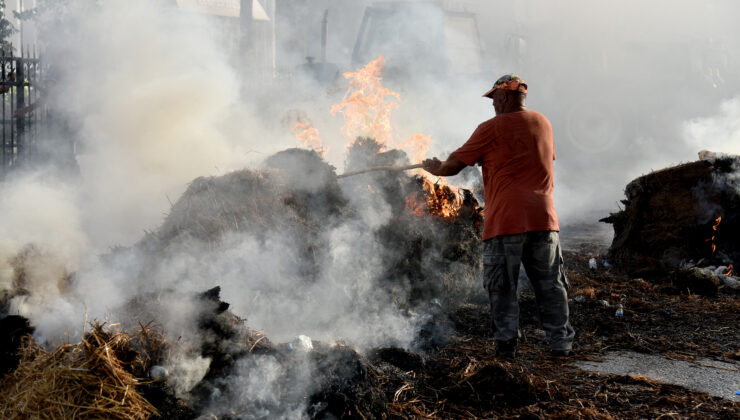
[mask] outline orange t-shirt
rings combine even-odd
[[[470,166],[476,163],[481,164],[484,183],[485,197],[483,240],[488,239],[494,236],[546,230],[559,231],[558,221],[554,206],[553,189],[555,151],[551,124],[544,115],[532,110],[501,114],[479,125],[468,141],[453,153],[459,160]]]

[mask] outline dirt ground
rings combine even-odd
[[[620,418],[740,418],[740,404],[674,385],[664,384],[642,377],[597,374],[578,369],[572,362],[576,360],[598,360],[606,351],[627,350],[683,360],[710,359],[737,363],[740,359],[740,333],[737,328],[740,305],[737,295],[721,293],[716,297],[681,294],[668,283],[658,278],[648,282],[621,274],[615,269],[590,270],[587,265],[591,255],[578,252],[566,252],[564,256],[569,269],[571,321],[578,334],[573,352],[568,359],[552,358],[537,318],[534,296],[526,293],[522,296],[520,326],[523,334],[516,358],[510,361],[497,359],[490,335],[490,319],[487,305],[464,305],[452,315],[456,328],[455,337],[449,345],[427,355],[425,363],[408,363],[409,357],[390,355],[374,363],[382,387],[390,403],[388,407],[392,418],[568,418],[597,419]],[[615,317],[615,305],[622,303],[625,315],[621,318]],[[610,302],[608,308],[601,301]]]

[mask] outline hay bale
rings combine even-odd
[[[42,419],[75,418],[146,419],[156,414],[156,409],[137,392],[139,382],[132,372],[133,366],[141,362],[131,346],[131,337],[122,332],[112,332],[96,322],[78,345],[64,344],[49,353],[31,340],[27,340],[21,351],[21,361],[17,369],[0,383],[0,392],[4,397],[0,402],[0,417],[6,419],[38,418]]]
[[[637,178],[628,184],[625,190],[625,209],[601,220],[614,226],[614,238],[608,253],[608,260],[635,275],[657,275],[679,267],[683,261],[696,261],[703,260],[725,264],[740,260],[740,248],[736,239],[740,232],[740,157],[726,157],[692,162],[665,169]],[[717,221],[721,216],[721,224]]]
[[[201,177],[194,180],[180,198],[173,206],[163,225],[153,234],[153,238],[147,238],[144,243],[156,239],[156,248],[160,250],[177,243],[182,243],[192,239],[202,242],[216,244],[225,232],[261,232],[285,227],[292,224],[301,224],[297,216],[280,210],[284,208],[281,195],[282,187],[275,182],[274,174],[268,171],[241,170],[217,177]]]

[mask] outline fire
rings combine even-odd
[[[392,132],[390,117],[391,111],[399,106],[400,95],[382,86],[382,80],[381,73],[386,61],[381,54],[377,59],[367,64],[364,68],[351,72],[344,73],[344,77],[350,81],[348,89],[342,101],[332,106],[331,110],[332,116],[341,113],[346,121],[342,130],[343,134],[352,142],[358,137],[372,137],[383,146],[387,146],[392,139]]]
[[[431,143],[431,139],[429,135],[414,134],[399,144],[394,141],[391,117],[392,111],[398,107],[401,98],[400,94],[387,88],[383,87],[381,74],[385,63],[385,58],[381,54],[377,59],[370,62],[364,67],[353,72],[344,72],[344,77],[349,80],[349,87],[341,102],[332,106],[331,110],[332,116],[341,113],[345,121],[342,131],[349,141],[347,147],[351,146],[358,137],[370,137],[376,140],[381,146],[382,150],[395,147],[407,151],[412,162],[419,162],[425,157]]]
[[[313,122],[311,121],[300,118],[298,120],[291,130],[292,133],[307,146],[308,146],[318,153],[322,158],[325,157],[328,148],[324,148],[319,134],[319,130],[313,126]]]
[[[716,234],[705,240],[707,242],[711,242],[712,255],[716,252],[717,245],[714,242],[715,238],[716,238]],[[712,227],[713,232],[717,232],[722,219],[721,215],[715,219],[715,223]]]
[[[718,231],[718,227],[721,222],[722,218],[720,215],[719,217],[715,219],[716,224],[715,225],[714,224],[712,228],[714,231]]]
[[[341,131],[348,140],[347,148],[351,147],[358,137],[370,137],[380,144],[382,151],[392,148],[405,150],[412,162],[420,162],[427,156],[431,143],[431,136],[421,134],[414,134],[400,142],[395,140],[391,120],[392,111],[399,107],[400,94],[382,86],[382,71],[386,60],[381,54],[377,59],[370,62],[362,68],[344,73],[344,77],[349,80],[349,87],[341,102],[334,104],[331,108],[332,116],[341,113],[345,123]],[[443,178],[439,178],[434,182],[428,178],[426,172],[418,170],[421,177],[421,190],[408,195],[405,199],[406,210],[419,217],[429,214],[450,220],[457,217],[463,205],[463,198],[460,188],[446,185]]]
[[[418,193],[414,192],[405,197],[405,202],[406,208],[414,215],[418,217],[423,217],[426,210],[425,206],[427,201],[421,201],[418,196]]]
[[[449,220],[453,220],[458,216],[463,204],[463,197],[459,187],[435,183],[427,178],[422,178],[422,191],[423,199],[420,199],[418,193],[413,193],[406,197],[406,208],[413,214],[420,217],[427,213]]]
[[[732,276],[733,276],[734,270],[734,268],[732,264],[730,264],[727,268],[727,272],[724,273],[724,275],[729,277]]]
[[[411,161],[416,162],[421,162],[426,156],[431,144],[431,138],[429,135],[415,134],[402,142],[401,147],[409,153]]]

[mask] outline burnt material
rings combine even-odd
[[[720,282],[716,276],[705,272],[697,268],[680,269],[671,273],[670,278],[673,285],[680,291],[688,293],[696,293],[705,296],[717,296],[719,290]]]
[[[618,264],[628,272],[637,275],[657,275],[676,268],[684,262],[705,260],[706,264],[729,264],[740,260],[740,245],[736,239],[740,233],[740,221],[738,213],[740,206],[740,157],[725,157],[688,163],[654,172],[636,179],[627,185],[625,192],[627,199],[622,201],[625,206],[624,210],[612,214],[601,221],[613,224],[615,235],[608,254],[609,261]]]
[[[30,337],[35,328],[30,325],[29,320],[21,316],[11,315],[0,319],[0,378],[12,371],[17,367],[20,359],[19,352],[24,337]]]
[[[370,371],[372,367],[358,354],[353,349],[343,346],[335,346],[325,351],[319,350],[311,353],[311,357],[318,375],[319,391],[315,393],[309,398],[308,411],[310,418],[319,419],[331,418],[344,419],[356,418],[375,419],[387,418],[386,397],[380,388],[375,374]]]

